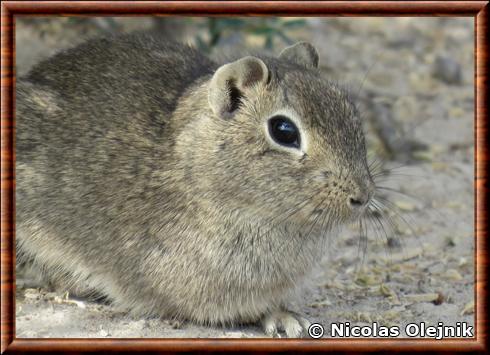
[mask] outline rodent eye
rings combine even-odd
[[[300,144],[300,138],[299,131],[295,124],[289,119],[287,117],[278,115],[273,117],[269,120],[269,133],[273,140],[279,144],[289,147],[294,147],[299,148]]]

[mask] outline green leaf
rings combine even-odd
[[[272,34],[275,30],[274,28],[266,27],[256,27],[258,28],[253,28],[249,31],[251,34],[260,35],[266,35],[268,36]]]
[[[273,47],[273,39],[271,35],[270,35],[266,37],[266,39],[264,47],[267,49],[271,50]]]
[[[277,34],[286,44],[291,45],[294,43],[294,40],[293,40],[289,37],[282,31],[278,31]]]
[[[302,27],[306,25],[306,21],[303,19],[298,19],[296,20],[289,20],[282,23],[282,26],[287,28],[290,29],[295,28]]]
[[[224,18],[226,19],[218,19],[217,22],[217,27],[222,30],[224,30],[228,28],[237,29],[241,29],[239,28],[245,27],[246,24],[244,20],[238,19],[228,19]]]
[[[209,52],[209,47],[207,43],[205,43],[205,42],[201,36],[197,35],[196,37],[196,41],[198,49],[199,49],[205,52]]]

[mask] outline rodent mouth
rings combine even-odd
[[[360,210],[351,212],[350,220],[352,221],[356,221],[366,216],[366,214],[368,210],[368,206],[367,205],[363,207]]]

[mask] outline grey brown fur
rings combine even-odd
[[[285,308],[288,296],[324,254],[326,233],[331,227],[359,216],[372,195],[373,184],[367,167],[363,133],[356,109],[342,89],[324,79],[317,68],[318,56],[312,45],[302,43],[289,48],[276,58],[251,56],[220,66],[193,49],[144,34],[134,34],[90,41],[44,61],[17,82],[16,113],[16,233],[19,263],[30,262],[44,271],[45,276],[58,285],[84,293],[98,292],[136,314],[180,318],[206,324],[231,324],[261,321],[266,332],[273,335],[281,328],[289,336],[299,336],[309,323]],[[286,112],[297,118],[305,145],[297,151],[278,147],[267,136],[265,121],[276,112]]]

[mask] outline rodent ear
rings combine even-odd
[[[315,47],[311,44],[307,42],[299,42],[295,44],[286,48],[279,54],[279,58],[289,61],[308,68],[317,68],[319,61],[319,56],[317,51]]]
[[[216,71],[211,80],[208,95],[208,100],[212,110],[217,115],[221,117],[229,118],[239,106],[241,97],[246,95],[247,90],[254,85],[267,83],[269,74],[268,68],[263,61],[256,57],[248,56],[234,62],[223,65]]]

